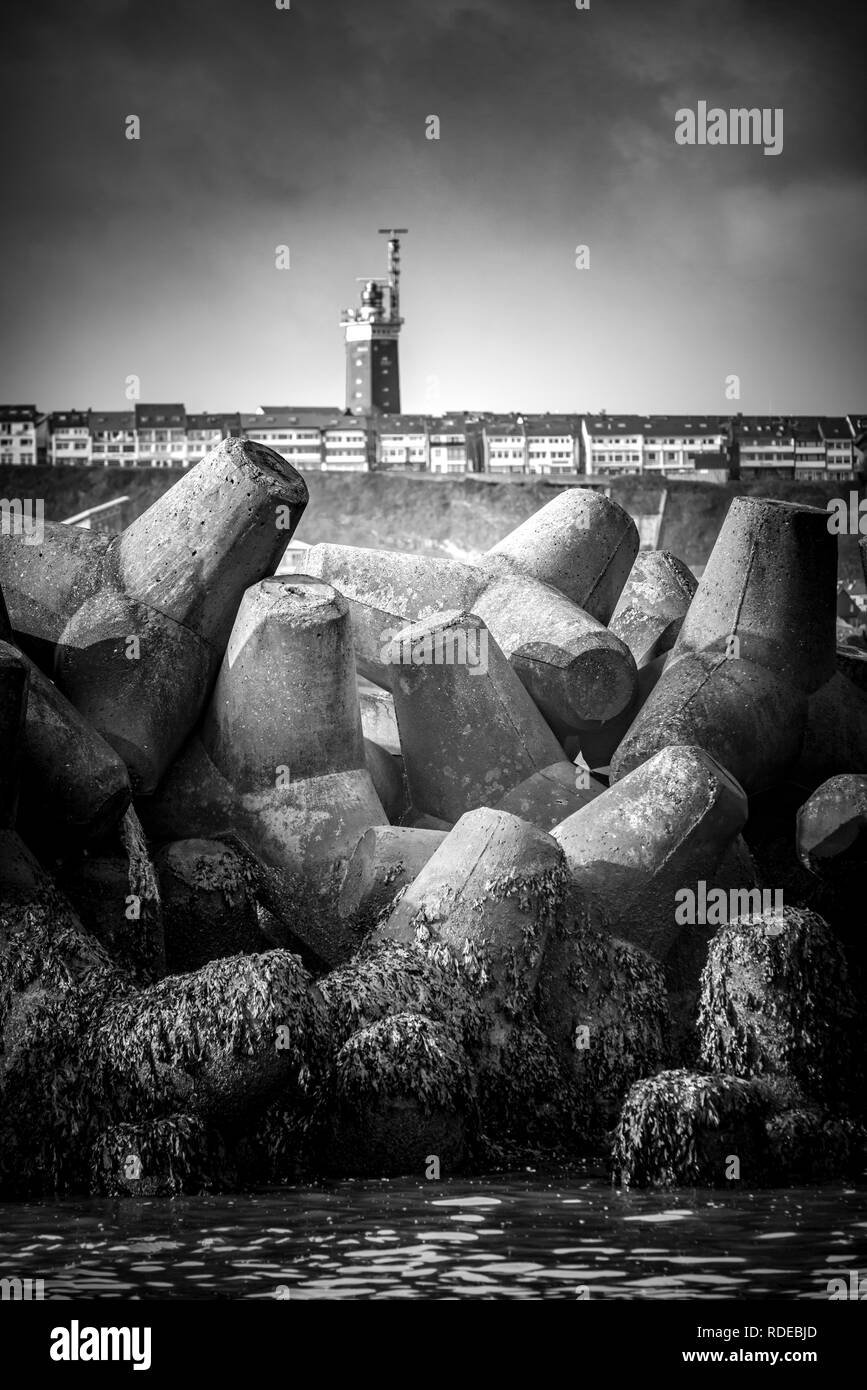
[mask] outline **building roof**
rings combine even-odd
[[[657,439],[666,437],[681,438],[701,436],[715,436],[726,433],[728,422],[724,423],[717,417],[709,417],[705,415],[692,416],[652,416],[645,419],[643,433],[647,439]]]
[[[0,405],[0,421],[7,423],[35,423],[38,413],[34,405]]]
[[[605,436],[640,435],[644,433],[645,417],[635,415],[619,414],[606,415],[584,416],[584,425],[588,434],[604,437]]]
[[[135,414],[134,410],[124,411],[98,411],[90,410],[89,415],[89,427],[92,432],[104,432],[135,431]]]
[[[199,430],[216,429],[227,430],[240,428],[240,416],[238,412],[233,413],[217,412],[205,412],[197,414],[186,414],[186,426],[188,430]]]
[[[186,410],[183,403],[157,404],[137,403],[135,407],[136,429],[151,429],[160,427],[173,428],[184,428],[186,423]]]
[[[835,440],[852,441],[853,433],[849,419],[845,417],[823,417],[819,422],[822,435],[826,440]]]
[[[400,435],[410,433],[417,434],[426,432],[427,424],[426,418],[422,415],[397,414],[377,419],[376,428],[380,434],[391,434]]]
[[[49,430],[54,432],[60,429],[88,427],[90,410],[74,410],[52,412],[49,417]]]

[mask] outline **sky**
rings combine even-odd
[[[345,405],[341,308],[358,302],[356,277],[385,273],[383,226],[402,226],[402,393],[404,410],[867,413],[865,230],[867,226],[867,95],[863,59],[867,15],[854,0],[594,0],[582,11],[570,0],[290,0],[286,10],[266,0],[5,0],[0,78],[0,163],[4,184],[0,297],[0,401],[34,403],[43,409],[127,409],[126,378],[137,376],[144,401],[184,401],[191,410],[250,410],[261,404]],[[682,145],[675,141],[676,112],[714,106],[783,109],[783,149],[775,156],[754,145]],[[129,115],[140,118],[140,139],[126,139]],[[589,246],[589,266],[576,267],[576,247]],[[439,118],[439,141],[425,138],[432,114]],[[277,269],[279,246],[289,246],[289,268]]]

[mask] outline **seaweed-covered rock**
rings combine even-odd
[[[478,988],[480,1000],[490,1016],[490,1045],[502,1046],[511,1027],[529,1013],[548,937],[566,910],[566,877],[562,851],[549,835],[512,815],[484,807],[465,814],[397,902],[387,919],[377,929],[375,939],[417,944],[461,962]]]
[[[863,1103],[862,1029],[842,947],[824,921],[812,911],[785,907],[781,917],[744,917],[720,929],[712,941],[703,977],[699,1014],[702,1066],[739,1077],[788,1077],[797,1083],[807,1096],[829,1105],[848,1098]]]
[[[337,1054],[332,1101],[321,1158],[330,1171],[344,1175],[389,1176],[424,1173],[431,1159],[438,1159],[438,1173],[444,1177],[462,1165],[465,1149],[467,1120],[471,1107],[471,1082],[466,1054],[443,1026],[417,1013],[389,1015],[352,1035]]]
[[[571,1150],[575,1123],[573,1089],[552,1044],[540,1027],[528,1021],[512,1029],[497,1060],[483,1058],[477,1075],[476,1086],[479,1133],[475,1150],[482,1165],[512,1168],[539,1158],[565,1158]]]
[[[403,945],[389,941],[359,954],[352,962],[331,972],[317,983],[330,1013],[330,1026],[339,1047],[353,1034],[393,1014],[423,1014],[434,1022],[442,1023],[451,1037],[468,1047],[480,1042],[485,1026],[484,1018],[469,977],[459,964],[446,953],[430,952],[416,945]]]
[[[867,1156],[865,1131],[863,1126],[849,1119],[832,1116],[818,1107],[802,1102],[769,1117],[765,1126],[768,1149],[768,1166],[773,1184],[802,1184],[827,1181],[848,1175],[857,1176],[863,1172]]]
[[[198,1118],[186,1114],[137,1124],[122,1123],[100,1134],[93,1146],[90,1158],[91,1191],[95,1196],[170,1197],[180,1195],[196,1195],[229,1185],[234,1175],[228,1165],[222,1140]]]
[[[713,1076],[680,1069],[665,1071],[636,1083],[628,1094],[614,1138],[613,1167],[615,1180],[626,1186],[653,1187],[698,1186],[723,1187],[730,1181],[740,1181],[749,1187],[776,1183],[767,1161],[766,1121],[792,1103],[792,1089],[785,1084],[718,1075]]]
[[[329,1041],[326,1012],[320,994],[296,956],[279,950],[263,954],[224,958],[188,975],[169,977],[154,986],[108,1002],[89,1034],[89,1052],[100,1087],[116,1107],[126,1095],[125,1118],[148,1118],[182,1109],[222,1123],[241,1120],[248,1111],[263,1107],[276,1095],[296,1094],[303,1103],[313,1073],[319,1069]]]
[[[284,951],[220,961],[192,975],[172,977],[146,989],[136,989],[128,975],[113,964],[102,946],[84,932],[68,904],[51,886],[42,885],[30,903],[7,902],[0,911],[0,1191],[16,1197],[90,1186],[93,1145],[100,1134],[122,1123],[143,1124],[184,1112],[220,1126],[240,1125],[279,1092],[287,1104],[302,1104],[328,1056],[329,1034],[324,1003],[298,960]]]
[[[538,1022],[553,1045],[565,1077],[570,1079],[576,1116],[586,1137],[612,1127],[628,1089],[633,1082],[658,1070],[666,1057],[668,1012],[664,973],[659,964],[640,948],[614,938],[590,925],[578,912],[569,927],[548,941],[536,996]]]
[[[194,970],[218,958],[268,948],[259,930],[256,907],[244,861],[230,846],[218,841],[191,839],[164,845],[157,854],[156,865],[162,892],[167,968],[171,974]]]

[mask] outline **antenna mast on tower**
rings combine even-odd
[[[408,228],[379,228],[379,234],[388,236],[388,279],[390,294],[390,318],[393,323],[400,324],[399,286],[400,272],[400,247],[399,236],[408,233]]]

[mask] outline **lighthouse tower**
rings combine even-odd
[[[340,322],[344,330],[346,359],[346,409],[354,414],[398,414],[401,408],[398,351],[398,337],[403,323],[399,303],[400,249],[399,235],[406,232],[405,228],[380,229],[380,233],[388,236],[388,276],[363,280],[359,308],[343,310]]]

